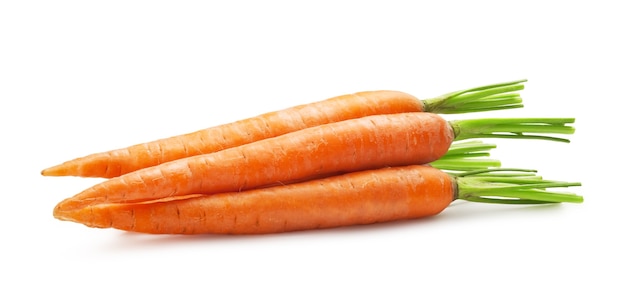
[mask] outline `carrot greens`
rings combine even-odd
[[[574,203],[583,203],[583,197],[575,194],[553,191],[547,191],[546,188],[561,188],[566,187],[581,186],[580,182],[567,182],[548,180],[535,176],[528,176],[528,173],[533,173],[537,171],[533,170],[517,169],[507,168],[497,168],[471,171],[455,175],[458,186],[458,193],[457,198],[475,202],[507,204],[544,204],[565,202]],[[505,174],[498,174],[501,170]]]
[[[474,112],[499,110],[517,108],[523,107],[522,100],[518,93],[515,92],[523,89],[525,80],[519,80],[517,81],[500,83],[458,91],[447,94],[434,98],[423,100],[425,107],[425,111],[442,114],[456,114]]]

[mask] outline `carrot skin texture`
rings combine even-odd
[[[205,129],[186,134],[135,145],[115,150],[88,155],[42,170],[42,176],[72,176],[113,178],[140,169],[191,156],[216,152],[225,149],[285,134],[306,128],[334,122],[374,115],[424,111],[424,104],[414,96],[398,91],[368,91],[348,95],[344,95],[317,102],[297,106],[278,111],[271,112],[254,117]]]
[[[371,116],[319,126],[213,153],[186,158],[143,169],[102,182],[58,204],[54,210],[69,210],[92,204],[141,202],[176,196],[195,194],[210,194],[239,191],[327,174],[373,169],[388,166],[399,166],[413,164],[427,164],[446,154],[455,136],[450,124],[440,116],[429,113],[402,113],[400,114]]]
[[[127,231],[156,234],[264,234],[375,223],[418,218],[435,215],[444,210],[456,197],[456,182],[447,174],[432,167],[417,165],[363,171],[288,185],[211,195],[151,204],[107,204],[84,207],[80,209],[60,212],[54,217],[99,228],[114,228]]]

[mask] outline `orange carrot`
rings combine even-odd
[[[42,175],[53,176],[114,177],[140,169],[191,156],[210,153],[307,128],[324,124],[372,115],[410,112],[461,113],[522,107],[522,101],[518,94],[512,92],[523,89],[524,80],[490,85],[455,92],[435,98],[421,101],[413,96],[406,93],[395,91],[375,91],[363,92],[331,98],[323,101],[302,105],[186,134],[158,140],[115,150],[88,155],[43,170]]]
[[[565,202],[582,203],[582,197],[571,194],[548,192],[544,188],[578,186],[579,183],[548,181],[532,176],[500,176],[488,173],[496,170],[469,172],[456,176],[452,176],[432,167],[412,165],[408,166],[369,170],[289,185],[220,194],[147,204],[106,204],[86,207],[75,210],[55,212],[55,218],[82,223],[90,227],[113,228],[129,231],[157,234],[200,234],[205,233],[228,234],[262,234],[363,224],[424,217],[438,214],[457,198],[480,202],[523,204]]]
[[[490,137],[536,138],[565,141],[565,139],[525,133],[574,133],[574,128],[565,125],[575,120],[567,118],[527,118],[463,120],[448,122],[438,115],[429,113],[401,113],[399,114],[370,116],[318,126],[213,153],[190,157],[135,171],[100,183],[58,204],[55,210],[69,210],[95,204],[110,203],[126,203],[148,201],[174,196],[183,196],[193,194],[210,194],[246,190],[281,182],[304,179],[320,175],[413,164],[425,164],[437,160],[446,153],[455,137],[459,139]]]

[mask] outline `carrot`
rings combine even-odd
[[[513,92],[523,89],[525,80],[489,85],[451,93],[432,99],[420,100],[409,94],[397,91],[372,91],[340,96],[313,103],[301,105],[279,111],[263,114],[258,116],[181,135],[105,152],[97,153],[71,160],[43,170],[41,174],[45,176],[74,176],[111,178],[140,169],[191,156],[210,153],[307,128],[324,124],[373,115],[412,112],[461,113],[496,110],[522,107],[522,100],[518,94]]]
[[[578,186],[581,184],[543,180],[539,177],[521,175],[501,176],[492,173],[508,169],[481,170],[453,176],[435,168],[417,165],[406,166],[369,170],[289,185],[220,194],[149,204],[107,204],[85,207],[77,210],[59,211],[54,217],[63,220],[72,221],[99,228],[113,228],[128,231],[157,234],[261,234],[375,223],[432,216],[440,213],[456,199],[487,203],[536,204],[563,202],[581,203],[584,199],[578,195],[546,191],[544,188]]]
[[[183,196],[193,194],[211,194],[252,189],[271,184],[305,179],[321,175],[411,164],[427,164],[444,156],[450,147],[453,140],[485,137],[524,138],[569,141],[565,139],[545,136],[540,133],[573,133],[575,129],[565,124],[575,122],[569,118],[526,118],[463,120],[448,122],[438,115],[429,113],[401,113],[397,114],[368,116],[314,127],[209,154],[194,156],[135,171],[97,184],[58,204],[55,210],[69,210],[89,205],[110,202],[126,203],[148,201],[173,196]]]

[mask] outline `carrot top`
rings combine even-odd
[[[495,159],[482,158],[490,156],[489,150],[496,148],[496,144],[490,144],[477,140],[471,141],[459,141],[453,142],[448,151],[445,155],[437,160],[430,163],[429,164],[434,167],[447,172],[487,169],[493,167],[500,167],[500,161]]]
[[[504,204],[545,204],[566,202],[573,203],[583,203],[583,197],[575,194],[555,191],[547,191],[546,188],[561,188],[566,187],[581,186],[580,182],[569,182],[546,180],[539,176],[534,175],[536,170],[505,168],[495,168],[470,171],[453,175],[456,179],[457,185],[457,199],[461,199],[473,202],[493,203]]]
[[[522,83],[527,81],[525,79],[516,81],[487,85],[449,93],[435,98],[427,99],[423,100],[425,111],[428,112],[443,114],[455,114],[517,108],[523,107],[522,103],[522,99],[516,91],[522,90],[524,86]]]
[[[573,134],[575,131],[574,127],[566,125],[574,122],[575,118],[485,118],[483,119],[470,119],[451,121],[450,123],[454,131],[455,136],[455,140],[459,140],[475,138],[506,138],[529,139],[538,139],[570,143],[568,139],[543,135],[544,134]]]

